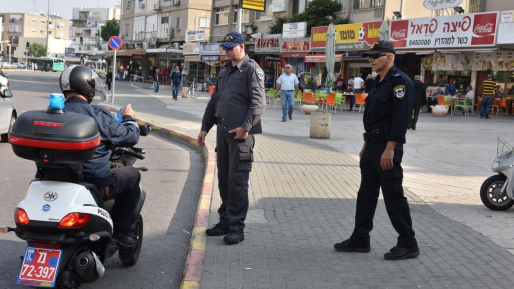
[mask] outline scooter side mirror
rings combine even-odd
[[[148,126],[140,126],[139,128],[140,132],[140,136],[147,136],[151,133],[152,129],[152,127]]]

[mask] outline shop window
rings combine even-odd
[[[216,9],[215,24],[217,25],[221,25],[228,24],[228,19],[230,8],[228,7],[224,7],[222,8],[218,8]]]
[[[255,12],[255,20],[271,20],[273,16],[272,2],[271,0],[267,0],[266,3],[266,8],[264,12],[258,11]],[[237,22],[237,19],[236,20]]]
[[[354,10],[359,9],[365,9],[379,7],[383,7],[384,5],[385,0],[354,0],[353,7]]]
[[[181,17],[177,17],[177,20],[176,29],[179,30],[181,29]]]
[[[245,23],[250,21],[249,20],[250,11],[246,9],[244,10],[243,11],[243,15],[241,21],[241,23]],[[234,18],[233,19],[234,23],[237,23],[238,11],[239,11],[238,6],[234,6],[234,15],[233,13]]]

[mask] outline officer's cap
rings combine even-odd
[[[234,31],[235,32],[231,32],[226,35],[225,36],[221,45],[227,47],[231,48],[236,46],[240,44],[244,44],[244,38],[242,34]]]
[[[363,56],[366,57],[371,55],[375,55],[384,52],[389,52],[395,54],[396,54],[395,48],[394,47],[392,43],[388,41],[381,40],[376,42],[375,42],[371,48],[367,51],[363,53]]]

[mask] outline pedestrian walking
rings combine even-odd
[[[173,85],[172,90],[173,99],[177,100],[179,91],[180,90],[181,78],[180,69],[178,65],[177,67],[176,65],[175,70],[171,75],[171,80]]]
[[[485,116],[485,119],[490,119],[489,114],[490,108],[495,95],[497,92],[497,86],[496,82],[492,80],[492,76],[490,74],[486,77],[488,78],[482,82],[483,91],[480,115],[480,119],[483,119]]]
[[[160,68],[156,68],[154,71],[153,76],[152,74],[152,79],[154,83],[154,92],[158,93],[159,91],[159,86],[161,78]]]
[[[420,110],[420,109],[422,105],[426,105],[426,88],[425,86],[420,80],[421,77],[419,75],[415,75],[413,83],[414,85],[415,92],[414,96],[413,107],[411,115],[411,120],[409,125],[409,129],[416,130],[416,127]]]
[[[107,73],[106,76],[106,83],[108,86],[108,90],[111,90],[111,86],[113,75],[112,70],[113,69],[109,68]]]
[[[299,81],[296,75],[291,72],[292,68],[291,64],[285,64],[285,70],[276,81],[277,85],[275,93],[275,97],[276,99],[279,89],[281,93],[282,115],[282,122],[286,122],[286,118],[288,114],[290,120],[292,120],[292,116],[294,105],[294,93],[301,93],[299,86]],[[289,109],[287,111],[287,105]]]
[[[396,246],[384,255],[385,260],[400,260],[416,257],[420,254],[412,225],[408,202],[404,195],[402,184],[403,172],[401,165],[403,153],[403,146],[413,104],[414,92],[414,87],[409,77],[394,66],[395,50],[393,45],[387,41],[380,40],[374,44],[370,50],[363,53],[364,57],[368,56],[372,69],[379,74],[375,79],[374,88],[366,100],[366,107],[363,118],[365,131],[364,136],[364,144],[360,153],[361,182],[357,197],[354,231],[349,239],[334,245],[336,250],[344,252],[370,252],[370,233],[373,227],[373,220],[380,190],[382,191],[387,212],[394,228],[399,235]]]
[[[124,69],[123,65],[120,65],[118,69],[118,79],[120,82],[123,78]]]
[[[221,205],[218,211],[220,217],[219,223],[206,230],[206,236],[218,236],[225,235],[224,242],[228,244],[235,244],[244,240],[245,221],[249,205],[248,198],[248,182],[253,160],[253,151],[255,144],[254,133],[260,133],[260,119],[266,105],[264,81],[264,72],[254,60],[245,55],[243,34],[236,32],[231,32],[224,37],[221,47],[226,53],[227,63],[221,68],[215,89],[208,104],[203,118],[201,131],[198,136],[198,142],[200,146],[205,146],[205,137],[214,124],[217,124],[216,150],[217,154],[218,183],[221,199]]]
[[[187,85],[187,78],[188,76],[187,69],[184,67],[181,73],[182,75],[182,79],[183,85]]]
[[[373,87],[374,81],[374,80],[371,73],[367,75],[365,82],[365,91],[368,93],[370,93]]]

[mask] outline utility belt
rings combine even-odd
[[[383,124],[377,127],[376,127],[368,132],[363,132],[363,137],[365,142],[373,143],[379,141],[387,141],[390,133],[390,130],[388,125]]]

